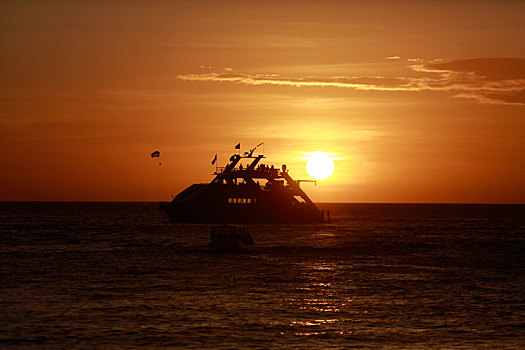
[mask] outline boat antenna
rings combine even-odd
[[[264,149],[264,142],[261,142],[263,143],[259,143],[258,146],[257,144],[254,150],[262,145],[263,147],[263,156],[265,154]]]

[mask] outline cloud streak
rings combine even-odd
[[[486,59],[460,60],[441,63],[425,63],[408,65],[409,69],[419,74],[415,77],[351,76],[290,78],[274,74],[264,74],[218,73],[214,72],[197,74],[182,74],[177,77],[183,81],[235,83],[254,86],[269,85],[295,87],[299,88],[308,87],[344,88],[362,91],[382,91],[405,92],[437,91],[454,93],[453,97],[471,99],[481,103],[494,104],[504,104],[525,106],[525,59],[502,59]],[[416,62],[413,58],[406,62]]]
[[[273,85],[297,87],[325,87],[352,88],[358,90],[391,91],[417,91],[418,89],[414,87],[406,86],[402,84],[396,84],[396,86],[388,86],[387,82],[392,80],[391,78],[377,77],[341,77],[319,78],[301,78],[297,79],[282,77],[278,75],[258,74],[241,74],[219,73],[208,73],[204,74],[187,74],[178,76],[179,79],[187,81],[201,81],[224,82],[240,83],[248,85]],[[385,84],[380,83],[384,80]]]

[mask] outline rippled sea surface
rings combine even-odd
[[[365,348],[444,349],[521,349],[525,348],[525,206],[485,205],[320,204],[331,212],[332,222],[318,225],[253,225],[248,228],[258,246],[254,252],[239,254],[213,254],[207,251],[210,226],[167,223],[155,203],[0,203],[0,348],[7,348],[245,348],[270,349]]]

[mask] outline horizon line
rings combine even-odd
[[[385,204],[408,205],[412,205],[416,204],[421,205],[525,205],[525,202],[313,202],[316,204]],[[170,202],[172,201],[160,201],[120,200],[0,200],[0,203],[155,203]]]

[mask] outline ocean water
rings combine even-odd
[[[213,254],[207,251],[210,226],[168,223],[153,203],[0,203],[0,348],[105,348],[312,349],[346,348],[459,349],[525,349],[525,205],[406,205],[384,204],[324,204],[319,206],[331,212],[332,222],[316,225],[252,225],[249,229],[257,245],[256,251],[239,254]]]

